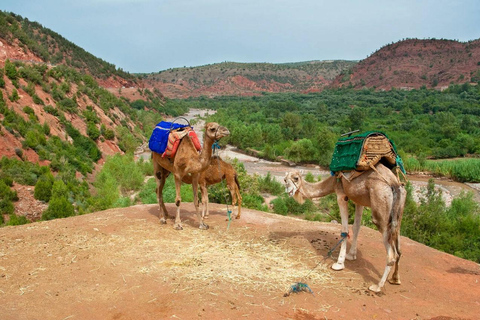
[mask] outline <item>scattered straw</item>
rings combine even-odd
[[[180,232],[176,231],[166,231],[171,237],[155,239],[145,239],[141,245],[148,247],[148,250],[134,246],[135,253],[141,252],[149,262],[148,265],[138,266],[137,272],[154,276],[158,273],[173,286],[172,292],[185,292],[200,291],[215,294],[215,285],[220,283],[229,285],[232,290],[243,292],[252,290],[259,291],[282,293],[289,289],[291,285],[301,280],[308,282],[310,286],[315,285],[332,285],[332,277],[324,265],[318,266],[315,271],[309,274],[310,270],[315,267],[322,257],[313,250],[306,248],[293,248],[285,240],[281,241],[272,239],[262,235],[257,235],[255,231],[245,227],[229,231],[213,230],[206,231],[189,228]],[[303,278],[309,273],[308,279]]]

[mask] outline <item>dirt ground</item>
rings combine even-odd
[[[438,251],[402,237],[401,286],[387,284],[381,294],[372,294],[366,288],[379,280],[385,264],[385,252],[377,231],[362,227],[359,239],[359,253],[356,261],[347,261],[345,270],[338,272],[331,270],[332,258],[319,264],[339,239],[340,225],[305,221],[247,209],[243,210],[241,219],[227,223],[225,205],[211,204],[211,215],[207,220],[210,230],[199,230],[193,204],[182,204],[184,231],[174,230],[172,218],[167,225],[159,225],[157,205],[143,205],[106,211],[80,216],[0,229],[0,320],[45,319],[345,319],[480,319],[480,265]],[[283,297],[293,283],[302,281],[308,284],[313,293],[302,292]],[[167,204],[170,213],[174,214],[174,204]]]

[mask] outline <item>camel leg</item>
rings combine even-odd
[[[236,217],[236,219],[240,219],[241,213],[242,197],[238,188],[239,187],[235,187],[236,198],[238,209],[238,213]]]
[[[237,188],[235,184],[233,184],[234,182],[227,184],[227,188],[228,188],[231,195],[232,203],[232,214],[235,209],[235,205],[236,207],[238,204],[237,192]],[[240,218],[240,209],[238,209],[238,211],[236,215],[235,216],[236,220]]]
[[[380,292],[383,287],[392,267],[395,263],[396,262],[394,249],[388,240],[389,235],[387,231],[382,231],[384,243],[387,253],[387,261],[385,269],[381,279],[378,284],[374,284],[369,287],[369,290],[375,292]]]
[[[207,186],[202,184],[200,187],[201,191],[202,201],[202,216],[204,219],[208,218],[209,214],[208,205],[208,191]]]
[[[196,213],[199,220],[199,228],[205,230],[209,228],[209,227],[203,220],[203,218],[204,212],[200,213],[198,209],[198,175],[195,175],[193,181],[192,180],[192,185],[195,196],[194,202],[196,203],[195,208],[196,206]],[[201,185],[202,197],[202,203],[204,200],[205,195],[206,197],[208,202],[208,191],[203,189],[203,185]],[[204,202],[202,212],[204,208],[205,210],[205,204]]]
[[[360,205],[356,205],[355,208],[355,216],[353,228],[353,236],[352,240],[351,247],[348,254],[346,255],[346,259],[351,261],[356,260],[357,248],[357,239],[359,232],[361,224],[361,220],[363,212],[364,207]]]
[[[348,200],[346,200],[345,194],[341,192],[337,192],[337,202],[339,206],[341,217],[342,229],[341,233],[348,233]],[[344,269],[344,263],[346,256],[347,240],[346,242],[346,238],[341,244],[340,251],[337,262],[332,265],[332,269],[338,271]]]
[[[175,220],[174,227],[177,230],[183,230],[183,228],[181,222],[180,214],[181,194],[181,178],[180,178],[176,175],[174,176],[175,180],[175,184],[176,194],[175,203],[177,208],[176,211],[176,216]]]
[[[394,239],[396,248],[397,257],[395,261],[394,271],[392,276],[390,280],[389,279],[389,283],[397,285],[400,285],[401,283],[398,272],[399,268],[399,261],[401,256],[400,245],[400,241],[398,233],[397,234],[396,239]],[[398,232],[400,231],[399,229]]]
[[[166,224],[167,222],[168,217],[168,213],[163,200],[163,190],[165,183],[166,179],[168,176],[169,172],[163,169],[164,168],[159,168],[157,172],[155,173],[157,186],[156,188],[157,198],[159,204],[160,214],[160,223],[162,224]]]
[[[400,229],[406,198],[407,193],[404,187],[399,189],[399,197],[398,199],[400,207],[398,211],[398,223],[395,229],[394,235],[392,241],[393,245],[395,246],[397,257],[395,262],[395,266],[392,278],[388,281],[392,284],[400,285],[401,283],[398,272],[399,270],[399,261],[401,257],[400,238]]]

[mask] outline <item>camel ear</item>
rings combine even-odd
[[[302,175],[304,174],[304,170],[302,168],[300,171],[301,176]]]

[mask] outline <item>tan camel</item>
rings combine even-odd
[[[297,202],[303,203],[304,198],[316,198],[325,196],[329,194],[336,193],[341,216],[342,228],[342,233],[348,233],[348,199],[352,200],[356,205],[353,229],[353,237],[350,251],[346,255],[347,243],[343,240],[337,262],[332,265],[333,270],[343,270],[345,258],[349,260],[355,260],[357,251],[357,240],[364,206],[370,207],[372,212],[372,220],[382,235],[387,254],[387,263],[382,277],[378,284],[370,285],[369,290],[376,292],[380,292],[384,285],[393,265],[395,265],[394,272],[389,282],[393,284],[400,284],[398,269],[399,260],[401,255],[399,238],[400,228],[406,197],[406,191],[404,187],[390,169],[379,163],[376,167],[376,171],[370,170],[352,179],[348,178],[349,174],[345,172],[345,176],[332,176],[318,183],[309,183],[303,180],[299,172],[297,171],[287,173],[285,178],[286,190]]]
[[[211,158],[210,164],[206,170],[201,172],[199,176],[199,182],[202,198],[202,202],[203,206],[202,211],[202,217],[207,218],[209,215],[208,203],[209,203],[207,186],[213,185],[219,183],[225,179],[232,198],[232,206],[238,205],[238,212],[235,219],[239,219],[241,215],[241,211],[242,197],[240,193],[240,187],[237,174],[233,166],[216,156]],[[186,175],[182,181],[183,183],[192,184],[192,178],[190,175]]]
[[[175,203],[177,207],[174,228],[181,231],[183,228],[181,223],[180,214],[181,195],[180,191],[182,180],[186,175],[191,174],[194,197],[194,203],[200,226],[199,229],[208,229],[208,225],[204,223],[203,218],[200,214],[198,208],[198,183],[199,173],[207,169],[209,165],[212,154],[212,146],[215,141],[230,134],[228,129],[214,122],[210,122],[205,125],[205,131],[203,139],[203,147],[200,155],[197,151],[191,139],[188,135],[183,138],[180,143],[173,159],[165,157],[158,153],[152,151],[152,158],[157,185],[157,196],[161,215],[160,222],[165,225],[168,214],[163,199],[163,190],[166,178],[168,177],[169,173],[173,173],[175,181],[176,196]]]

